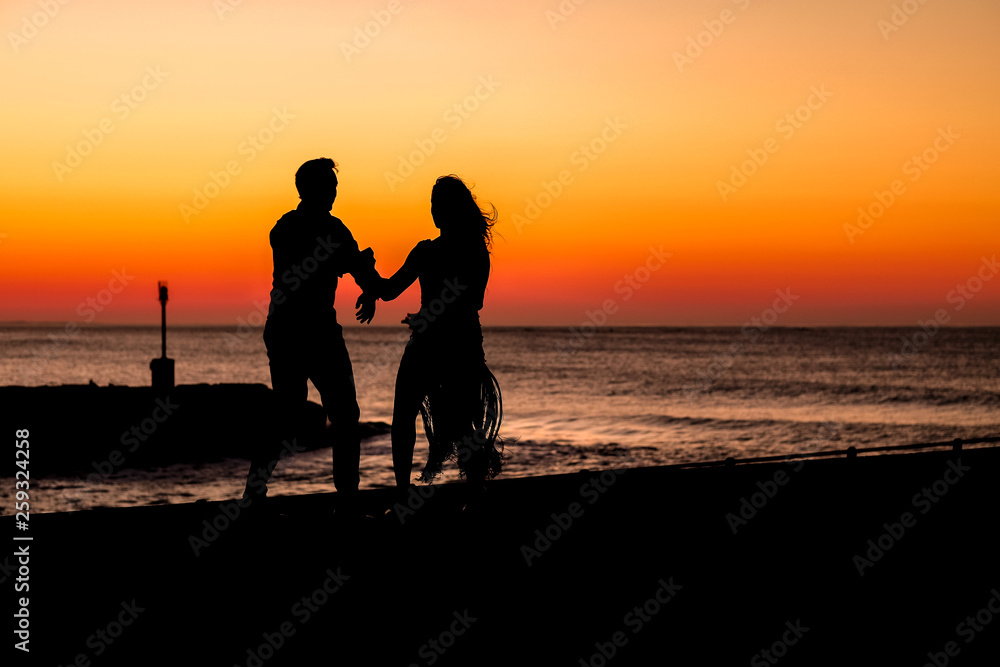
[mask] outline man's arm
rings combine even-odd
[[[379,282],[380,277],[375,268],[374,254],[371,248],[360,250],[358,244],[350,230],[337,216],[331,216],[336,228],[339,228],[335,233],[339,239],[337,254],[338,272],[340,276],[350,273],[358,285],[365,291]]]
[[[373,251],[370,247],[363,250],[358,250],[355,241],[353,256],[350,261],[350,265],[348,269],[355,281],[362,290],[366,292],[376,289],[382,279],[375,267],[375,260]]]
[[[375,314],[377,297],[374,293],[383,280],[374,267],[375,263],[374,254],[370,247],[358,252],[354,259],[350,272],[356,283],[362,288],[362,293],[358,298],[355,306],[358,310],[355,318],[361,323],[367,324],[371,322]],[[358,247],[355,242],[354,247]]]

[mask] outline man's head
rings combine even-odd
[[[338,180],[336,175],[337,165],[331,158],[318,158],[306,162],[296,171],[295,182],[300,198],[305,202],[322,206],[327,210],[331,209],[337,195]]]

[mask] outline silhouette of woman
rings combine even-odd
[[[499,384],[486,365],[479,317],[490,272],[491,229],[497,217],[495,206],[488,213],[481,209],[467,185],[456,175],[439,177],[431,193],[431,215],[440,234],[436,239],[418,242],[396,274],[378,283],[378,293],[361,297],[373,305],[375,296],[387,301],[396,298],[416,280],[420,280],[420,311],[403,319],[412,331],[403,354],[396,379],[391,433],[393,466],[397,489],[402,495],[409,490],[415,437],[415,417],[421,414],[429,444],[428,461],[418,479],[428,482],[438,476],[446,460],[456,458],[473,500],[483,492],[485,480],[495,477],[503,467],[502,440],[497,436],[502,419],[502,402]]]

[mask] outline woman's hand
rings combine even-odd
[[[375,315],[377,298],[367,293],[362,293],[358,298],[355,307],[359,309],[356,314],[356,318],[360,323],[369,324]]]
[[[407,313],[401,323],[407,325],[412,330],[418,333],[422,333],[427,327],[429,321],[425,310],[422,309],[416,313]]]

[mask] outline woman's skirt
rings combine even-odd
[[[414,335],[405,354],[414,354],[420,357],[417,367],[422,369],[421,386],[425,389],[420,411],[428,441],[428,460],[419,477],[420,481],[428,482],[439,476],[446,461],[456,460],[462,476],[471,481],[491,479],[500,473],[503,465],[503,440],[499,435],[503,414],[502,397],[499,383],[485,362],[481,330],[477,328],[461,336]]]

